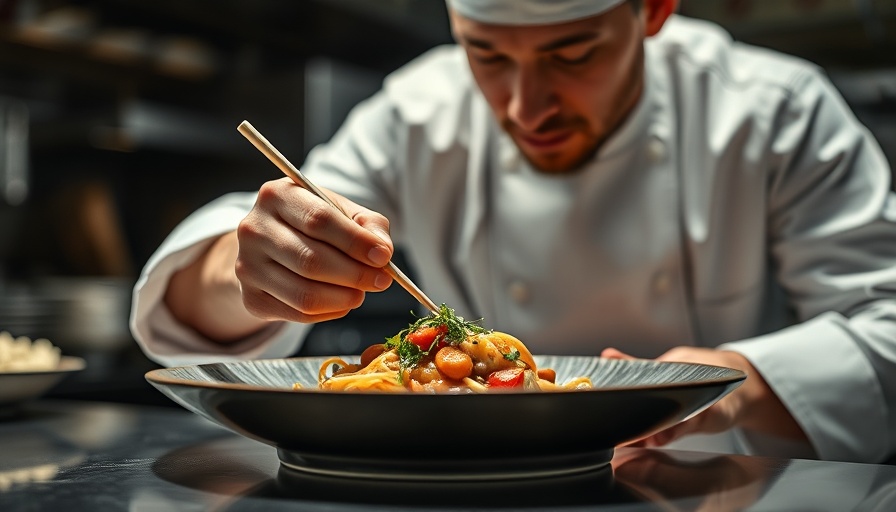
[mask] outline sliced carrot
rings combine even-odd
[[[472,374],[473,366],[472,358],[467,354],[460,350],[452,346],[448,346],[441,349],[436,353],[435,360],[436,366],[443,375],[455,380],[460,380],[469,376]]]

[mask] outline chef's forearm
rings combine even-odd
[[[755,338],[722,345],[720,349],[735,351],[747,357],[807,435],[819,458],[830,460],[877,462],[892,450],[893,432],[891,424],[894,399],[891,389],[896,378],[890,377],[896,364],[892,359],[891,340],[896,333],[896,324],[887,317],[896,317],[896,309],[879,302],[850,318],[830,312],[785,329]]]
[[[223,343],[237,341],[262,329],[269,323],[254,316],[246,310],[243,304],[239,283],[234,272],[234,265],[238,252],[237,233],[232,232],[219,237],[205,253],[188,266],[173,274],[169,282],[164,298],[165,303],[175,318],[183,324],[192,328],[205,337]]]

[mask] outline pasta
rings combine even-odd
[[[538,367],[531,353],[521,341],[506,333],[485,330],[476,322],[466,322],[443,304],[439,312],[418,320],[383,344],[373,345],[363,352],[359,363],[350,363],[338,357],[329,358],[322,363],[318,376],[318,387],[325,390],[348,391],[458,393],[473,393],[500,390],[565,390],[588,389],[593,385],[588,377],[575,378],[563,383],[557,383],[554,371]],[[296,383],[293,389],[300,389],[301,385]]]
[[[32,341],[29,337],[21,336],[14,338],[9,332],[3,331],[0,335],[0,372],[16,372],[53,370],[57,368],[61,359],[60,349],[47,340],[42,338]]]

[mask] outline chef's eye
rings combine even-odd
[[[495,64],[503,62],[506,58],[502,55],[494,52],[472,52],[471,54],[475,61],[481,64]]]
[[[595,47],[591,47],[584,49],[572,49],[555,52],[553,57],[556,62],[566,65],[578,65],[588,62],[595,52]]]

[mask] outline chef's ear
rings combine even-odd
[[[645,22],[645,35],[649,37],[657,34],[661,30],[669,16],[674,13],[678,6],[678,0],[642,0],[641,13],[642,18]]]
[[[462,17],[453,10],[449,4],[448,8],[449,24],[452,37],[455,43],[461,44],[461,39],[458,32],[457,28],[459,23]]]

